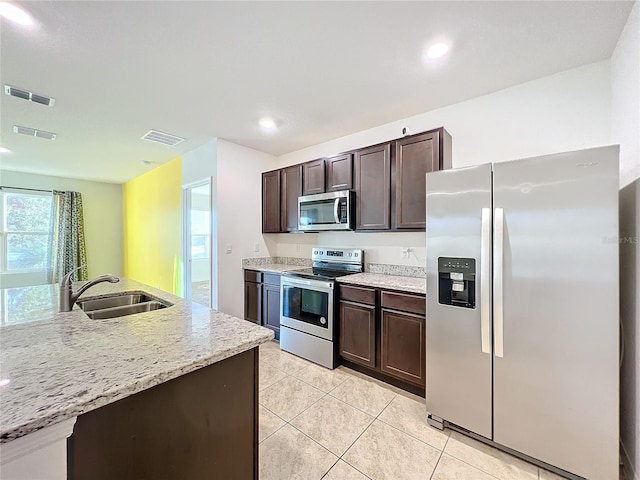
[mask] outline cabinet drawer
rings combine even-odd
[[[263,283],[271,285],[275,285],[279,287],[280,285],[280,279],[281,275],[280,274],[268,273],[264,273],[263,276]]]
[[[381,304],[382,308],[387,308],[414,313],[424,315],[426,314],[426,301],[425,296],[405,294],[395,292],[381,291]]]
[[[375,289],[351,286],[340,285],[340,300],[346,300],[361,303],[373,305],[375,304]]]
[[[257,271],[253,270],[245,270],[244,273],[244,280],[247,281],[259,283],[262,282],[262,272]]]

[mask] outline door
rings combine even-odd
[[[356,230],[385,230],[390,228],[390,143],[368,148],[355,152],[354,169],[354,185],[356,192],[356,219],[357,223]]]
[[[440,170],[439,131],[434,131],[427,134],[414,136],[396,141],[395,146],[396,181],[395,190],[395,220],[397,229],[425,229],[425,173]]]
[[[211,215],[212,209],[211,180],[207,179],[184,187],[184,205],[183,218],[184,228],[183,259],[185,267],[184,289],[185,297],[195,302],[208,306],[212,305],[212,230]]]
[[[488,438],[492,435],[491,400],[490,308],[489,287],[490,249],[491,164],[474,167],[430,173],[426,175],[427,320],[426,325],[427,349],[426,373],[426,393],[427,409],[430,413]],[[469,285],[470,269],[463,268],[475,262],[474,285],[472,292],[457,291],[459,285]],[[471,308],[468,300],[475,296],[475,304]]]
[[[425,335],[425,316],[391,310],[383,308],[381,312],[381,352],[380,367],[383,372],[401,379],[418,385],[424,388],[425,384],[425,375],[426,361],[424,341]]]
[[[282,169],[281,180],[281,232],[289,232],[298,231],[298,199],[302,194],[302,165],[296,165]]]
[[[303,163],[303,188],[302,195],[306,195],[324,193],[325,191],[325,163],[324,159],[319,159],[314,161]]]
[[[494,325],[496,347],[494,361],[494,441],[583,477],[595,480],[617,478],[618,424],[618,214],[618,173],[617,146],[494,164],[495,249]]]
[[[280,170],[268,172],[262,174],[262,233],[277,233],[281,231],[281,179]]]
[[[280,275],[276,274],[264,274],[264,283],[262,287],[262,325],[273,330],[276,334],[276,338],[279,338],[280,328]]]
[[[280,324],[333,342],[333,300],[334,296],[333,283],[299,278],[292,278],[283,276],[281,280],[280,299]]]
[[[353,181],[352,154],[349,153],[338,156],[327,158],[327,192],[334,191],[347,190],[353,188]]]
[[[344,359],[373,368],[376,366],[375,343],[375,306],[362,305],[344,301],[340,301],[340,354]]]

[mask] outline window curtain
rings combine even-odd
[[[81,193],[69,191],[57,191],[53,190],[53,225],[51,254],[52,258],[52,283],[60,283],[66,273],[86,264],[86,253],[82,198]],[[83,267],[73,275],[76,281],[88,280],[87,269]]]

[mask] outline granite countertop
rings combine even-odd
[[[360,274],[347,275],[336,279],[340,283],[351,284],[359,286],[367,286],[422,294],[426,294],[426,278],[372,273],[358,273]]]
[[[302,269],[311,267],[312,263],[310,259],[306,258],[288,257],[255,257],[253,258],[247,258],[242,260],[242,268],[247,269],[265,272],[277,273],[281,273],[289,271]]]
[[[266,264],[243,267],[246,269],[259,271],[263,272],[274,273],[281,273],[289,271],[304,269],[308,267],[297,265],[283,264],[270,263]]]
[[[0,443],[8,442],[42,428],[95,409],[172,379],[246,351],[273,338],[273,332],[241,319],[221,313],[131,280],[122,279],[118,284],[102,283],[89,289],[82,297],[136,290],[142,290],[175,304],[168,308],[111,319],[91,320],[76,305],[71,312],[58,313],[58,285],[46,285],[1,290],[2,298],[7,300],[1,320],[0,339]]]

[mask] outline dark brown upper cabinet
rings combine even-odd
[[[302,195],[308,195],[321,193],[325,193],[325,163],[324,159],[320,159],[309,162],[303,163],[303,170],[302,174],[303,178],[303,186]]]
[[[262,233],[277,233],[281,231],[281,179],[280,170],[268,172],[262,174]]]
[[[297,196],[344,190],[355,190],[355,229],[361,231],[416,231],[425,229],[426,195],[426,173],[452,168],[451,137],[443,127],[426,132],[401,138],[381,144],[269,172],[263,173],[262,198],[263,233],[298,232],[298,219]]]
[[[448,156],[442,155],[441,142],[447,139],[442,138],[447,132],[441,129],[401,139],[395,141],[394,164],[391,169],[395,172],[394,199],[394,216],[396,229],[425,229],[425,221],[426,173],[451,167],[450,147],[446,152]]]
[[[298,231],[298,197],[302,195],[302,164],[298,164],[282,169],[281,178],[281,232],[287,232]]]
[[[354,188],[356,192],[356,230],[388,230],[390,226],[391,147],[391,143],[386,143],[356,151],[354,158]]]
[[[325,159],[326,161],[327,182],[326,189],[327,192],[344,190],[349,190],[353,188],[353,168],[352,153],[347,153]]]

